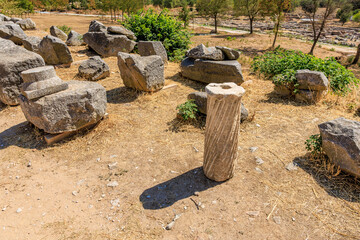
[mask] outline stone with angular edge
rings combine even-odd
[[[20,97],[20,104],[26,119],[37,127],[48,133],[55,134],[64,132],[75,131],[82,128],[82,127],[97,123],[105,115],[107,102],[106,95],[106,89],[97,83],[84,81],[68,81],[68,89],[49,95],[40,98],[35,100],[29,100],[21,94]]]
[[[316,103],[320,101],[327,93],[327,91],[322,91],[302,90],[298,90],[295,96],[296,100],[308,103]]]
[[[329,86],[329,82],[327,78],[324,74],[323,72],[306,70],[298,70],[296,73],[296,78],[299,85],[298,88],[301,89],[306,90],[319,91],[328,90]]]
[[[23,71],[45,65],[43,58],[39,55],[14,44],[12,41],[3,39],[0,38],[0,60],[0,101],[8,105],[18,105],[19,103],[18,97],[20,94],[20,88],[23,81],[20,75]]]
[[[32,69],[27,70],[22,72],[21,75],[24,82],[22,85],[21,92],[26,98],[30,100],[38,98],[58,92],[68,89],[68,84],[62,81],[56,74],[55,70],[53,66],[43,66],[45,67],[40,67]]]
[[[225,55],[225,59],[230,60],[237,60],[240,56],[240,52],[237,51],[231,48],[224,47],[220,46],[216,46],[216,50],[217,49],[221,50],[224,54]]]
[[[11,18],[3,14],[0,14],[0,21],[11,21]]]
[[[163,88],[165,82],[164,75],[164,64],[160,56],[149,56],[143,57],[138,55],[122,53],[120,51],[118,54],[118,66],[120,71],[121,77],[123,81],[125,86],[136,89],[142,91],[152,92],[160,90]]]
[[[194,59],[199,59],[208,60],[221,61],[225,59],[225,57],[222,51],[213,47],[209,47],[208,49],[205,45],[201,44],[196,47],[192,49],[189,50],[186,54],[187,57]]]
[[[139,41],[138,44],[138,50],[140,55],[143,56],[147,56],[156,55],[161,56],[162,59],[164,63],[167,63],[168,59],[167,53],[166,50],[163,45],[160,41]]]
[[[360,177],[360,122],[346,119],[344,118],[339,118],[334,120],[323,123],[318,126],[319,128],[322,139],[322,147],[324,151],[331,161],[337,165],[343,170],[357,177]]]
[[[113,34],[125,35],[126,36],[130,39],[136,41],[137,38],[136,38],[135,34],[131,31],[125,28],[126,27],[118,26],[111,26],[107,28],[108,33]]]
[[[15,24],[2,24],[4,25],[0,25],[0,37],[6,39],[13,41],[16,44],[21,45],[22,43],[22,39],[26,38],[26,35],[19,25]]]
[[[26,49],[33,52],[39,53],[39,45],[42,39],[38,37],[34,36],[27,36],[26,38],[22,39],[22,43],[25,49]]]
[[[117,56],[118,51],[119,52],[123,52],[127,53],[131,52],[134,48],[136,44],[136,42],[129,39],[126,36],[122,35],[111,35],[104,32],[89,32],[85,34],[84,33],[83,39],[86,44],[100,55],[104,57],[115,56]]]
[[[58,38],[49,35],[45,37],[44,37],[40,43],[39,46],[39,52],[40,54],[44,59],[47,65],[70,65],[73,61],[73,59],[69,49],[65,43],[61,40]]]
[[[51,36],[53,36],[62,40],[62,41],[66,41],[68,37],[66,33],[65,33],[61,30],[55,26],[51,26],[50,28],[50,32]]]
[[[92,57],[85,61],[81,63],[78,69],[79,76],[84,78],[90,81],[96,81],[110,76],[110,69],[108,65],[98,56],[94,56],[96,57]]]
[[[34,30],[36,29],[36,25],[34,21],[33,21],[29,18],[25,19],[23,19],[15,23],[17,24],[24,30]]]
[[[85,43],[83,39],[83,35],[80,34],[75,31],[71,30],[66,41],[66,44],[69,46],[80,46],[85,44]]]
[[[181,66],[181,72],[182,76],[193,80],[202,82],[207,83],[214,83],[233,82],[241,85],[244,81],[241,69],[241,66],[239,62],[235,60],[219,61],[214,61],[198,59],[195,60],[190,58],[187,58],[182,61]]]
[[[106,26],[100,22],[95,20],[91,21],[91,22],[89,26],[88,32],[106,32],[107,30]]]
[[[22,18],[12,17],[10,20],[15,23],[16,23],[22,20]]]

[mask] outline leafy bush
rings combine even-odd
[[[71,32],[72,28],[67,26],[68,25],[63,25],[61,26],[57,26],[57,28],[58,28],[66,34],[67,34],[67,35]]]
[[[169,61],[177,61],[181,60],[184,55],[190,44],[190,33],[182,26],[182,22],[178,21],[174,18],[167,15],[168,11],[164,10],[159,14],[155,13],[152,9],[147,11],[140,11],[137,13],[125,18],[123,25],[130,30],[133,31],[139,41],[160,41],[163,43],[169,57]]]
[[[268,52],[261,56],[254,58],[252,65],[252,71],[262,73],[265,78],[273,80],[274,84],[279,85],[284,85],[296,91],[297,85],[295,74],[297,70],[306,69],[314,71],[320,71],[324,73],[329,80],[331,89],[336,94],[342,96],[351,91],[352,87],[358,85],[360,79],[356,79],[353,73],[340,64],[333,58],[329,58],[323,59],[317,58],[312,55],[305,54],[301,52],[288,50],[278,48],[273,51]]]
[[[305,141],[306,149],[306,150],[311,152],[314,155],[319,155],[323,153],[322,146],[322,139],[320,134],[315,134],[317,135],[312,135]]]
[[[176,109],[178,110],[178,114],[185,120],[192,119],[196,119],[196,115],[198,111],[197,105],[195,104],[193,99],[189,100],[188,99],[185,103],[178,105]]]
[[[353,16],[352,20],[356,22],[360,22],[360,12],[359,12]]]

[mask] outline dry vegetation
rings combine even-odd
[[[251,120],[242,124],[239,146],[239,157],[234,178],[221,184],[214,183],[204,177],[201,170],[203,153],[204,131],[204,118],[192,124],[184,124],[176,118],[176,106],[186,100],[188,93],[204,89],[205,85],[184,79],[179,74],[179,64],[170,62],[166,68],[166,85],[177,83],[178,87],[151,94],[141,93],[125,88],[119,75],[116,57],[105,58],[111,69],[111,77],[98,82],[107,89],[109,118],[103,121],[93,130],[76,136],[53,146],[47,147],[41,139],[41,133],[26,122],[20,108],[0,106],[0,209],[0,239],[218,239],[360,239],[360,192],[358,180],[341,173],[330,175],[331,165],[308,159],[304,143],[309,136],[318,132],[317,124],[339,117],[360,120],[356,111],[360,104],[357,90],[345,98],[340,99],[330,95],[322,103],[315,105],[299,104],[291,99],[281,98],[273,93],[273,84],[249,72],[251,57],[271,46],[271,37],[264,35],[231,35],[235,40],[226,40],[227,33],[214,36],[196,36],[192,38],[193,47],[200,43],[233,47],[244,51],[241,59],[245,80],[246,95],[243,100],[250,112]],[[85,33],[92,18],[38,15],[32,17],[39,26],[39,30],[27,34],[42,36],[51,25],[66,24],[81,33]],[[312,45],[305,42],[281,38],[279,44],[286,48],[308,51]],[[57,69],[58,75],[66,81],[75,78],[78,66],[75,64],[68,69]],[[84,47],[71,47],[75,61],[86,59],[92,54]],[[318,48],[315,53],[318,57],[341,56],[339,52]],[[167,231],[163,229],[176,215],[181,214],[172,230]],[[293,161],[300,166],[294,171],[286,171],[286,166]],[[120,185],[112,189],[105,185],[116,180]],[[255,157],[261,157],[265,163],[259,166],[255,162]],[[109,170],[108,164],[118,162],[116,169]],[[207,28],[196,28],[195,32],[208,32]],[[258,151],[250,152],[249,147],[258,147]],[[111,201],[117,199],[119,203],[112,206]],[[16,214],[18,208],[23,210]]]

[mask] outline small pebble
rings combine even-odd
[[[27,167],[31,167],[32,165],[30,160],[27,165]]]
[[[247,211],[246,214],[252,217],[255,217],[259,215],[261,213],[258,211]]]
[[[109,170],[113,170],[114,169],[117,167],[118,162],[113,162],[115,163],[108,164],[108,166]]]
[[[253,152],[257,151],[258,147],[251,147],[249,148],[251,152]]]
[[[197,190],[195,193],[194,191],[194,196],[199,196],[199,192]]]
[[[255,170],[259,173],[263,173],[263,172],[260,168],[256,167]]]
[[[22,211],[21,207],[20,209],[19,207],[16,211],[16,213],[21,213]]]
[[[256,161],[256,164],[261,165],[265,162],[259,157],[255,157]]]
[[[96,159],[96,162],[100,162],[101,158],[100,157]]]
[[[277,216],[274,216],[273,219],[275,223],[280,225],[281,223],[281,217]]]
[[[73,191],[72,194],[74,196],[78,195],[77,194],[77,191]]]
[[[258,124],[255,125],[258,127],[260,127],[260,125]]]
[[[290,163],[286,166],[286,168],[289,172],[290,171],[295,171],[299,168],[292,162]]]
[[[115,182],[108,183],[107,186],[110,187],[117,187],[119,185],[117,181],[113,181]]]

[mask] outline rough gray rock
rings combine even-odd
[[[22,38],[23,40],[26,36],[26,35],[19,25],[15,24],[3,24],[5,25],[0,25],[0,37],[6,39],[8,39],[12,41],[16,44],[21,45],[22,43]]]
[[[40,54],[48,65],[70,65],[73,61],[69,48],[67,47],[65,43],[58,38],[49,35],[45,37],[44,37],[40,43],[39,46],[39,50]]]
[[[34,36],[27,36],[26,38],[22,39],[22,43],[25,49],[26,49],[33,52],[39,53],[39,45],[42,39],[38,37]]]
[[[20,93],[20,87],[23,82],[21,78],[20,73],[26,70],[45,65],[43,58],[39,55],[35,53],[29,51],[21,47],[17,46],[11,41],[0,38],[0,60],[0,101],[8,105],[18,105],[18,97]]]
[[[303,90],[298,90],[295,96],[296,100],[309,103],[316,103],[320,101],[327,93],[327,91],[321,91]]]
[[[107,30],[106,26],[100,22],[99,22],[95,20],[92,20],[94,21],[90,21],[92,22],[90,23],[88,32],[106,32]]]
[[[89,46],[91,48],[103,57],[116,56],[118,52],[124,52],[128,53],[132,51],[134,48],[136,44],[136,42],[129,40],[126,36],[122,35],[111,35],[104,32],[89,32],[85,34],[84,34],[83,38],[84,40]]]
[[[51,26],[50,28],[50,32],[51,36],[53,36],[62,40],[62,41],[66,41],[68,37],[64,32],[55,26]]]
[[[0,21],[11,21],[11,18],[3,14],[0,14]]]
[[[111,34],[115,34],[124,35],[130,39],[136,41],[137,38],[136,38],[135,34],[131,31],[121,26],[111,26],[107,28],[107,31]]]
[[[84,39],[83,41],[83,36],[75,31],[71,30],[71,32],[70,32],[66,41],[66,44],[69,46],[80,46],[85,44]]]
[[[240,53],[237,51],[233,49],[225,47],[220,46],[216,46],[216,50],[217,49],[221,50],[224,54],[225,55],[225,59],[230,60],[236,60],[240,57]]]
[[[24,30],[34,30],[36,29],[36,25],[34,21],[33,21],[29,18],[25,19],[23,19],[15,23],[17,24]]]
[[[67,81],[69,88],[66,90],[62,91],[33,100],[29,100],[21,94],[20,97],[20,104],[23,112],[27,120],[32,123],[37,127],[44,130],[45,132],[53,134],[77,130],[85,126],[98,122],[106,114],[106,90],[99,84],[93,82],[81,81]]]
[[[299,89],[310,90],[315,91],[328,90],[329,86],[329,82],[327,78],[324,74],[323,72],[314,71],[306,70],[298,70],[296,73],[296,78],[299,85]]]
[[[96,81],[110,76],[110,71],[109,67],[99,56],[95,56],[81,63],[78,69],[79,76],[91,81]]]
[[[221,61],[225,59],[225,57],[222,51],[213,47],[209,47],[208,49],[205,45],[201,44],[196,47],[192,49],[189,50],[186,55],[187,57],[195,59],[212,60],[217,61]]]
[[[235,60],[219,61],[214,61],[198,59],[195,60],[190,58],[187,58],[182,61],[181,66],[181,72],[182,76],[190,79],[206,83],[216,83],[233,82],[239,85],[243,83],[244,81],[241,69],[241,66],[239,62]]]
[[[193,92],[195,93],[191,93],[188,95],[188,99],[193,99],[195,104],[197,105],[199,112],[206,115],[207,113],[207,93],[205,92]],[[244,105],[245,104],[241,103],[241,117],[240,121],[242,122],[246,120],[248,117],[248,111]]]
[[[147,56],[156,55],[161,56],[162,59],[164,63],[167,63],[168,59],[167,53],[163,45],[160,41],[139,41],[138,44],[138,50],[140,55],[143,56]]]
[[[340,118],[318,125],[322,139],[322,147],[326,154],[330,159],[334,163],[340,167],[343,170],[357,177],[360,177],[360,122],[346,119],[344,118]]]
[[[15,23],[16,23],[22,20],[22,18],[13,17],[9,20],[11,21]]]
[[[121,77],[125,85],[125,86],[139,90],[143,91],[152,92],[157,91],[163,88],[165,80],[164,77],[164,64],[160,56],[150,56],[142,57],[138,55],[134,55],[118,52],[118,66],[120,71]]]

